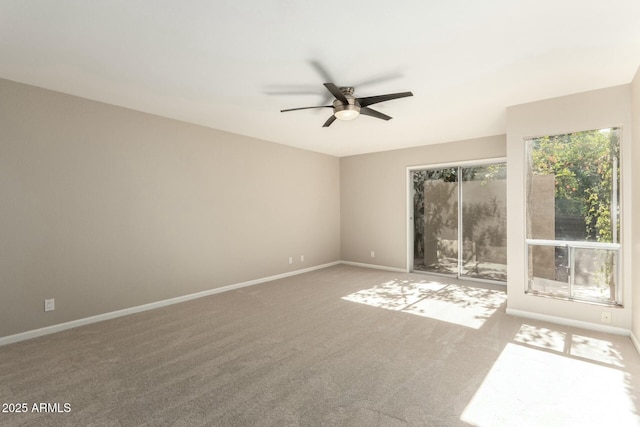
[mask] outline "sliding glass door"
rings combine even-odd
[[[462,166],[423,169],[411,171],[413,202],[413,270],[493,281],[506,281],[506,166],[503,162],[484,165]]]

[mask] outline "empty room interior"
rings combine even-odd
[[[440,426],[640,426],[640,157],[640,3],[631,0],[593,1],[384,2],[204,1],[0,1],[0,425]]]

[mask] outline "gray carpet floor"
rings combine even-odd
[[[0,425],[167,426],[213,425],[218,426],[566,426],[639,425],[640,357],[628,337],[610,335],[510,316],[505,313],[505,288],[413,274],[402,274],[341,265],[334,267],[82,327],[31,340],[0,347],[0,401],[5,412],[0,413]],[[27,403],[28,411],[8,414],[8,404]],[[50,412],[33,410],[48,402]]]

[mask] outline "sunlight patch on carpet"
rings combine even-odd
[[[468,327],[478,329],[485,323],[506,300],[506,292],[456,284],[446,284],[434,281],[392,280],[368,289],[362,290],[346,296],[341,299],[386,309],[404,312]]]
[[[530,325],[523,324],[514,339],[515,342],[529,346],[536,347],[545,350],[562,353],[579,358],[619,367],[624,367],[624,365],[621,353],[611,341],[603,339],[568,333]]]
[[[611,341],[593,338],[574,334],[572,337],[570,351],[569,351],[571,355],[594,361],[608,364],[620,367],[624,367],[624,365],[620,351],[616,349]]]
[[[559,352],[563,352],[565,347],[566,333],[545,328],[524,324],[515,336],[514,341],[524,344],[547,350],[551,350]]]
[[[462,414],[460,420],[475,426],[539,426],[554,425],[597,426],[612,425],[615,419],[615,426],[638,426],[640,418],[635,412],[635,407],[628,391],[632,380],[629,374],[619,369],[521,345],[507,344]]]

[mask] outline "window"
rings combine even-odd
[[[620,154],[620,128],[608,128],[560,135],[531,138],[526,140],[526,149],[528,160],[526,187],[528,281],[527,292],[531,293],[568,299],[618,305],[622,303],[619,280],[620,262],[620,249],[619,192],[620,184],[619,160]]]

